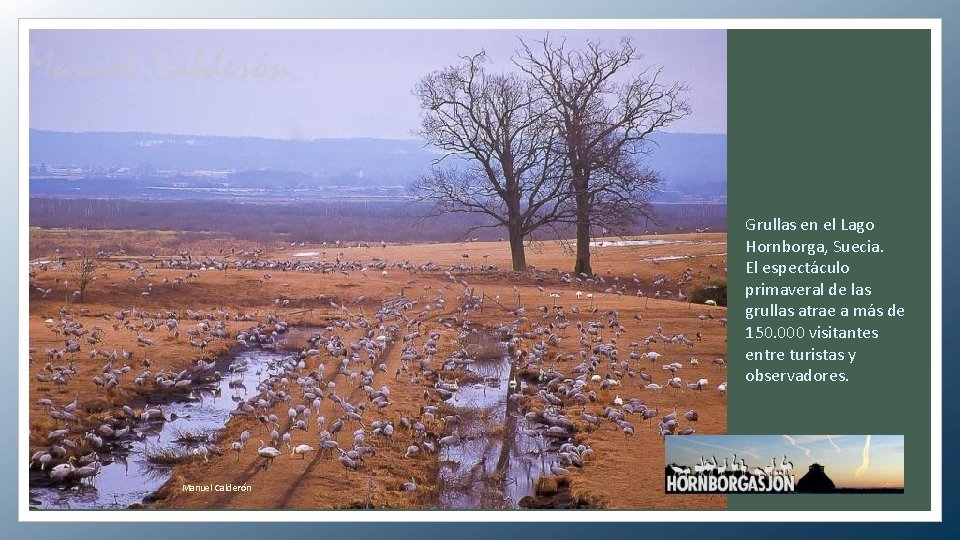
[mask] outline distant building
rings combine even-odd
[[[796,492],[807,493],[824,493],[834,491],[836,487],[834,483],[825,473],[825,467],[817,463],[810,465],[807,473],[797,481],[796,488]]]

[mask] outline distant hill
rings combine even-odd
[[[45,177],[48,170],[70,170],[74,178],[114,176],[118,170],[137,177],[169,176],[196,171],[230,171],[234,181],[241,180],[245,173],[253,173],[258,178],[270,177],[273,172],[286,178],[295,177],[298,183],[352,185],[368,187],[405,185],[426,169],[437,155],[417,140],[357,138],[346,139],[284,140],[247,137],[196,136],[132,132],[85,132],[79,133],[30,130],[30,161],[33,177]],[[674,133],[656,135],[657,145],[646,164],[660,173],[665,182],[663,189],[690,197],[718,197],[726,194],[726,135]]]
[[[424,150],[421,142],[412,140],[364,139],[319,139],[307,141],[241,137],[193,136],[130,132],[92,132],[74,133],[30,130],[30,165],[48,164],[94,168],[127,167],[152,172],[158,171],[229,170],[236,171],[269,170],[294,172],[325,178],[344,176],[376,177],[378,181],[400,181],[428,166],[434,156]]]

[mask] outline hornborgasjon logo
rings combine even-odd
[[[742,459],[729,462],[725,457],[721,465],[714,456],[710,459],[700,456],[699,462],[691,467],[675,464],[670,464],[665,467],[665,493],[670,494],[694,494],[759,493],[792,493],[796,491],[792,463],[784,456],[779,464],[774,457],[768,466],[750,468]]]

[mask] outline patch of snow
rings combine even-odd
[[[590,242],[590,247],[617,247],[640,246],[647,246],[673,244],[682,243],[679,241],[655,240],[599,240]]]

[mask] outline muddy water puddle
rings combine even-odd
[[[37,508],[106,509],[125,508],[132,504],[138,503],[161,487],[172,475],[172,466],[152,463],[147,458],[161,450],[189,455],[186,459],[202,459],[191,452],[201,441],[188,442],[181,440],[205,436],[212,444],[217,431],[224,427],[230,418],[230,412],[236,409],[238,401],[258,393],[258,384],[269,376],[270,367],[278,360],[289,355],[253,348],[241,350],[217,361],[215,370],[222,377],[217,381],[194,386],[185,400],[159,402],[150,406],[159,405],[168,421],[139,421],[133,425],[134,436],[109,453],[99,454],[103,469],[90,484],[73,484],[45,487],[35,487],[45,479],[46,472],[31,469],[30,505]],[[220,445],[221,452],[230,452],[229,446]],[[230,371],[230,365],[245,367]]]
[[[531,425],[519,411],[516,402],[518,385],[512,377],[509,357],[504,355],[498,359],[475,361],[466,366],[468,370],[483,381],[460,386],[449,402],[460,419],[453,433],[459,436],[460,443],[444,448],[441,453],[438,482],[439,506],[446,509],[516,508],[523,497],[533,494],[536,481],[543,474],[550,474],[550,465],[556,461],[556,452],[552,448],[550,439],[543,437],[543,426]]]

